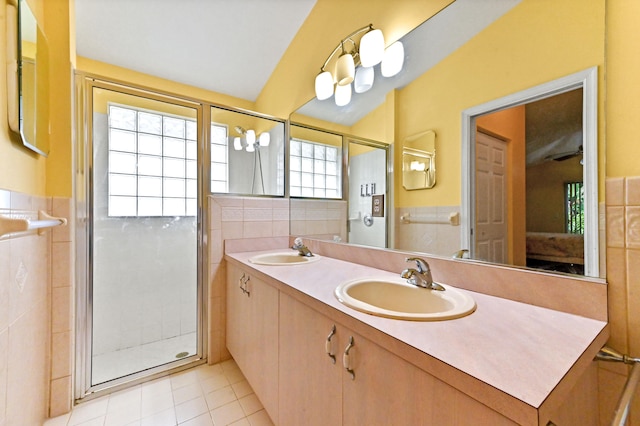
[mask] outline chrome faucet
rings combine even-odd
[[[291,249],[298,250],[300,256],[308,257],[312,257],[314,256],[308,248],[303,244],[302,240],[299,237],[294,240],[294,243]]]
[[[444,291],[445,289],[443,286],[433,281],[430,268],[427,262],[419,258],[414,257],[405,259],[408,262],[415,261],[417,269],[409,268],[402,271],[401,277],[407,279],[408,283],[416,286],[433,290]]]

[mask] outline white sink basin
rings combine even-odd
[[[251,263],[263,265],[296,265],[310,263],[319,260],[319,256],[315,255],[311,257],[300,256],[297,251],[290,250],[290,252],[268,253],[254,256],[249,259]]]
[[[442,284],[446,291],[432,290],[418,287],[407,283],[405,279],[399,278],[395,279],[391,278],[386,279],[368,278],[350,281],[340,284],[335,290],[335,295],[340,302],[351,308],[377,316],[399,319],[419,321],[433,321],[454,319],[471,314],[476,308],[475,302],[471,296],[453,287]]]

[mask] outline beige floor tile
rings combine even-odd
[[[118,410],[108,411],[105,420],[105,426],[122,426],[129,425],[135,422],[139,422],[140,418],[140,410],[135,408],[137,404],[133,403],[130,406],[124,405]]]
[[[107,412],[108,402],[108,395],[107,397],[99,398],[95,400],[84,402],[74,407],[72,410],[68,425],[73,426],[79,425],[95,418],[100,417],[104,418]]]
[[[238,400],[244,412],[247,416],[255,413],[259,411],[263,408],[262,404],[255,394],[256,393],[252,393]]]
[[[159,412],[147,417],[142,417],[144,418],[140,421],[141,426],[173,426],[177,425],[176,416],[175,410],[173,406],[166,410]]]
[[[244,413],[238,401],[235,401],[218,408],[211,411],[211,416],[215,426],[224,426],[229,425],[245,417]]]
[[[164,393],[148,394],[142,394],[141,413],[141,417],[144,418],[157,413],[163,412],[168,409],[173,409],[174,405],[173,393],[169,392],[162,392]]]
[[[216,374],[201,381],[200,383],[205,394],[218,389],[228,386],[230,382],[224,374]]]
[[[253,393],[253,389],[250,387],[249,383],[245,380],[232,384],[233,389],[238,399],[239,399]]]
[[[246,379],[243,375],[239,368],[235,370],[225,371],[225,375],[231,384],[237,383],[242,381],[246,381]]]
[[[196,368],[195,370],[198,377],[201,381],[207,378],[214,376],[221,375],[223,374],[223,370],[220,364],[216,364],[212,365],[203,365]]]
[[[201,415],[193,419],[187,421],[183,423],[180,423],[180,426],[214,426],[213,421],[211,418],[211,416],[208,412],[206,413]]]
[[[209,410],[213,410],[236,400],[237,400],[236,394],[231,386],[227,386],[225,387],[211,392],[206,395],[206,400]]]
[[[212,366],[201,366],[92,400],[74,407],[71,413],[46,421],[45,426],[161,426],[167,425],[208,426],[234,425],[238,426],[265,425],[272,425],[261,403],[233,360]],[[229,378],[234,381],[232,386]]]
[[[208,411],[208,407],[204,398],[202,396],[177,405],[176,406],[176,416],[179,423],[195,418],[207,412]]]
[[[171,385],[174,390],[199,381],[195,370],[191,369],[192,370],[187,370],[183,372],[177,373],[171,376]]]
[[[43,426],[67,426],[70,418],[70,413],[69,413],[48,419],[44,422]]]
[[[179,405],[190,400],[203,396],[203,391],[200,383],[193,383],[186,386],[180,388],[173,391],[173,400],[175,405]]]
[[[261,410],[253,414],[247,418],[251,426],[275,426],[268,415],[265,410]]]
[[[106,416],[101,416],[80,424],[79,426],[101,426],[105,425],[105,422]]]

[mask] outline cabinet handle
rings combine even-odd
[[[250,297],[250,292],[248,289],[248,283],[250,280],[250,276],[245,277],[244,286],[243,290],[247,297]]]
[[[351,375],[351,379],[354,380],[355,378],[355,372],[354,370],[350,368],[350,364],[349,353],[352,347],[355,345],[353,336],[350,336],[349,344],[347,346],[344,352],[343,357],[343,366],[347,372]]]
[[[334,364],[336,363],[336,359],[335,355],[332,350],[332,345],[331,340],[334,335],[335,335],[336,331],[336,327],[334,324],[326,340],[325,345],[325,350],[327,354],[331,359],[332,363]]]
[[[247,297],[250,297],[250,293],[248,289],[247,288],[247,284],[250,279],[250,276],[247,276],[243,273],[239,280],[239,286],[243,293],[247,295]]]

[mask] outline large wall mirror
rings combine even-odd
[[[38,102],[39,98],[46,99],[47,83],[47,45],[45,36],[39,27],[35,16],[26,0],[8,0],[6,8],[7,12],[7,74],[8,118],[10,129],[19,136],[24,146],[38,153],[46,156],[49,151],[48,135],[42,131],[47,124],[48,116],[47,102]]]
[[[603,216],[598,214],[598,203],[604,201],[602,160],[597,158],[603,147],[598,145],[597,109],[602,106],[597,93],[597,83],[602,80],[601,66],[604,62],[604,7],[593,1],[568,0],[559,4],[529,0],[507,0],[493,3],[490,9],[472,0],[457,0],[402,38],[405,51],[405,66],[401,73],[391,79],[374,79],[373,88],[366,93],[354,93],[350,104],[338,108],[332,98],[321,101],[313,99],[292,114],[291,121],[310,124],[332,131],[378,140],[397,145],[410,136],[433,129],[438,139],[437,184],[430,189],[408,190],[402,187],[400,150],[396,148],[393,163],[395,174],[390,196],[396,201],[390,205],[389,247],[450,257],[455,256],[471,260],[546,270],[550,272],[599,277],[605,276],[603,250],[598,250],[604,229]],[[487,138],[512,144],[505,159],[507,190],[501,194],[505,214],[511,218],[502,258],[491,255],[471,236],[478,216],[468,203],[482,198],[477,192],[475,160],[472,165],[462,157],[478,150],[476,143],[486,143]],[[491,113],[506,114],[507,104],[487,109],[486,104],[585,72],[595,86],[574,83],[511,103],[510,107],[518,106],[519,140],[493,127]],[[564,254],[544,250],[558,250],[548,242],[556,239],[567,239]],[[538,237],[545,240],[541,245],[531,241]],[[477,111],[471,121],[468,111]],[[539,179],[552,174],[554,179]]]

